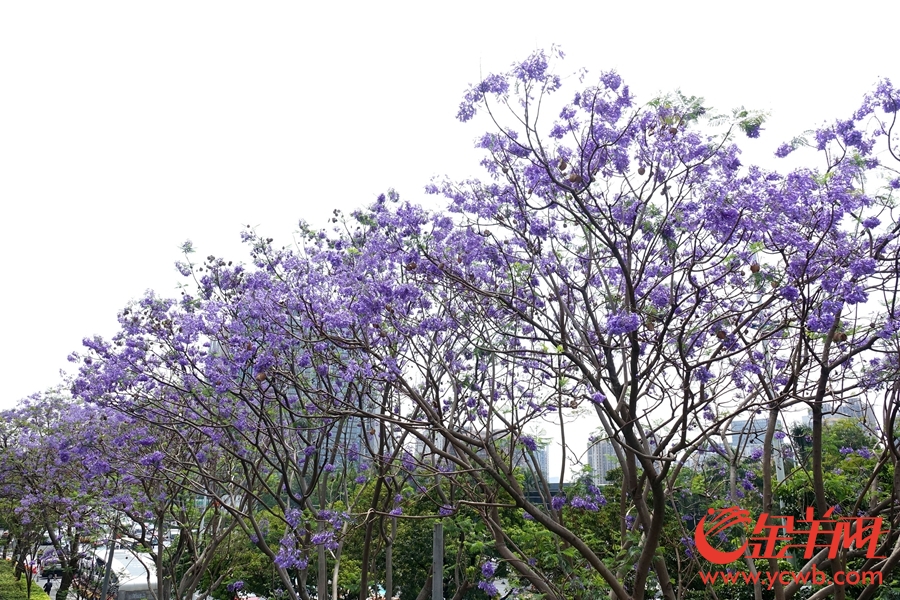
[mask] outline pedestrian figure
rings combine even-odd
[[[52,582],[48,577],[48,579],[44,586],[43,587],[44,591],[49,595],[52,588]]]

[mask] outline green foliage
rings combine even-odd
[[[826,470],[837,468],[843,468],[846,463],[846,457],[840,453],[842,448],[851,448],[856,451],[864,448],[871,449],[877,441],[869,435],[858,421],[854,419],[841,419],[826,425],[823,429],[823,465]]]
[[[686,95],[680,90],[676,90],[675,92],[658,97],[650,101],[648,105],[658,108],[672,109],[674,114],[666,119],[665,125],[673,125],[696,121],[702,116],[715,117],[716,115],[710,115],[708,107],[704,106],[704,98],[691,95]]]
[[[217,600],[231,600],[232,596],[226,589],[227,585],[239,580],[244,581],[246,589],[267,597],[275,597],[275,592],[281,585],[271,560],[249,540],[241,529],[235,529],[221,546],[203,577],[200,588],[208,591],[211,596]],[[274,520],[273,525],[267,529],[266,542],[271,545],[277,547],[278,541],[284,533],[284,524],[280,521]],[[268,522],[265,512],[257,515],[257,521]]]
[[[876,442],[855,419],[840,419],[827,424],[823,428],[822,444],[823,448],[822,460],[827,504],[840,506],[844,510],[849,510],[863,491],[878,459],[861,456],[859,451],[864,449],[872,451]],[[791,433],[800,454],[801,466],[795,469],[787,480],[775,490],[776,497],[783,505],[787,514],[802,516],[806,508],[815,504],[812,482],[812,466],[805,455],[811,450],[810,431],[806,426],[795,426]],[[882,472],[878,480],[882,490],[890,489],[891,474],[888,468]]]
[[[393,559],[393,572],[394,584],[402,590],[404,600],[408,597],[413,597],[424,585],[431,567],[432,546],[431,521],[418,521],[400,520],[397,527],[397,537],[394,544]]]
[[[27,590],[24,576],[17,581],[14,576],[14,570],[12,562],[0,560],[0,597],[4,600],[27,600],[29,597]],[[50,597],[35,582],[32,586],[30,597],[33,600],[46,600]]]

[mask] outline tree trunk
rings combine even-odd
[[[25,558],[27,554],[27,550],[25,548],[19,549],[18,544],[17,545],[15,560],[15,565],[14,576],[16,581],[20,581],[22,574],[25,570]]]
[[[416,597],[416,600],[427,600],[431,593],[432,583],[433,577],[430,571],[429,574],[422,588],[419,593]]]
[[[71,557],[63,567],[60,583],[56,593],[57,600],[65,600],[78,567],[78,559],[76,554]]]
[[[342,552],[344,545],[343,539],[346,534],[349,527],[348,522],[344,520],[341,533],[341,541],[334,555],[335,563],[332,573],[332,599],[335,600],[339,597],[339,575],[341,562]]]
[[[318,560],[317,571],[317,588],[318,598],[321,600],[328,600],[328,582],[327,559],[324,545],[320,544],[317,549],[317,556]],[[324,531],[324,525],[320,524],[319,529],[320,532]]]
[[[465,594],[472,586],[467,580],[463,580],[461,584],[454,594],[452,600],[461,600]]]
[[[327,562],[326,549],[324,544],[319,544],[317,548],[317,553],[318,563],[317,576],[318,600],[328,600]],[[319,510],[323,511],[326,503],[326,490],[325,486],[327,479],[323,477],[320,481],[318,490],[319,502]],[[318,524],[318,531],[324,534],[326,527],[325,520],[319,519]]]
[[[361,583],[359,599],[366,600],[368,593],[368,580],[370,556],[374,518],[371,514],[367,514],[366,519],[364,541],[362,552],[361,565]],[[380,500],[383,477],[379,476],[376,482],[371,506],[373,510],[377,507]]]

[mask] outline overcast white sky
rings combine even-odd
[[[480,156],[471,146],[481,129],[454,119],[462,92],[482,74],[502,69],[536,49],[559,43],[568,55],[563,71],[617,69],[641,100],[678,87],[721,109],[744,105],[773,112],[762,138],[746,145],[748,158],[766,159],[780,142],[829,118],[848,115],[880,75],[900,80],[900,47],[896,40],[900,8],[889,1],[827,5],[820,2],[495,2],[409,3],[371,2],[98,2],[6,2],[0,3],[0,201],[2,208],[2,325],[0,409],[12,406],[22,397],[56,384],[67,357],[85,336],[114,334],[117,310],[149,288],[172,297],[181,278],[173,268],[182,242],[190,238],[200,254],[245,259],[238,235],[245,224],[288,244],[299,217],[321,225],[334,208],[350,209],[368,203],[390,186],[409,199],[424,198],[423,187],[435,174],[461,178],[478,174]]]

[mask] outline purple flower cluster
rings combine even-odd
[[[679,541],[684,548],[685,555],[689,558],[694,558],[696,554],[696,545],[693,539],[688,537],[681,537]]]
[[[595,392],[591,394],[590,399],[593,403],[597,404],[601,404],[606,402],[606,397],[603,393],[599,392]]]
[[[567,500],[565,495],[555,495],[551,500],[551,506],[554,511],[560,511],[566,504]]]
[[[496,572],[498,564],[492,560],[488,560],[483,563],[481,569],[482,580],[478,582],[478,588],[482,590],[488,597],[498,596],[499,592],[494,582],[493,582]]]
[[[610,315],[607,320],[607,331],[609,335],[620,335],[629,333],[634,331],[640,326],[640,318],[637,314],[631,313]]]

